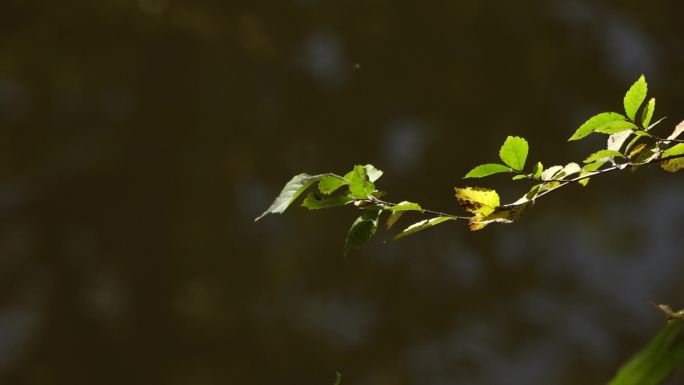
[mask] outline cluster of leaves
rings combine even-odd
[[[317,175],[299,174],[290,180],[269,208],[257,220],[270,213],[282,213],[301,195],[316,183],[318,192],[310,192],[301,205],[312,210],[352,205],[363,211],[349,229],[345,243],[345,255],[361,247],[375,235],[382,215],[386,214],[386,228],[390,228],[407,212],[412,211],[429,217],[407,227],[393,238],[398,239],[450,220],[467,220],[470,230],[478,230],[493,222],[509,223],[516,220],[541,197],[573,182],[585,187],[591,178],[600,174],[657,163],[666,171],[674,172],[684,168],[684,140],[678,138],[684,131],[683,121],[665,138],[656,135],[653,128],[664,119],[652,123],[656,101],[652,98],[646,102],[648,87],[645,77],[641,76],[629,89],[623,99],[624,113],[604,112],[590,118],[576,130],[569,140],[575,141],[593,134],[607,135],[606,147],[587,156],[582,163],[574,162],[545,168],[541,162],[537,162],[525,171],[530,146],[524,138],[509,135],[499,150],[500,163],[488,163],[477,166],[466,174],[464,178],[480,178],[503,173],[511,174],[513,180],[524,180],[533,182],[528,192],[512,203],[502,205],[496,190],[480,187],[455,187],[455,196],[459,204],[469,215],[454,215],[424,208],[416,203],[405,201],[394,203],[383,200],[383,193],[376,188],[376,182],[384,173],[372,165],[358,165],[343,176],[330,173]],[[657,306],[667,317],[668,323],[642,351],[638,353],[621,368],[609,385],[656,385],[666,378],[671,372],[684,363],[684,310],[675,312],[665,305]],[[342,377],[337,373],[336,385]]]
[[[273,203],[257,220],[270,213],[282,213],[302,194],[317,182],[317,192],[310,192],[303,201],[302,206],[314,210],[351,205],[363,211],[353,223],[347,234],[345,245],[345,255],[361,247],[375,235],[382,215],[386,215],[386,228],[390,229],[405,212],[413,211],[429,217],[406,227],[393,238],[399,239],[450,220],[466,220],[470,230],[478,230],[493,222],[510,223],[516,220],[541,197],[557,189],[572,183],[586,186],[591,177],[604,173],[629,168],[634,169],[647,164],[659,163],[664,170],[675,172],[684,167],[684,140],[677,139],[684,130],[684,122],[680,123],[668,137],[664,138],[655,135],[653,128],[664,119],[651,123],[654,115],[656,100],[652,98],[646,102],[648,86],[643,74],[629,89],[623,98],[624,114],[615,112],[602,112],[590,118],[576,130],[569,140],[575,141],[593,134],[607,135],[606,147],[587,156],[584,161],[546,167],[540,162],[534,163],[529,169],[525,169],[529,151],[529,144],[525,139],[517,136],[508,136],[498,152],[501,163],[490,163],[479,165],[467,173],[464,178],[480,178],[503,173],[512,174],[512,180],[525,180],[533,183],[528,192],[512,203],[502,205],[498,193],[492,189],[480,187],[455,187],[455,196],[459,204],[470,215],[455,215],[427,209],[416,203],[407,201],[392,203],[382,199],[383,193],[375,187],[383,172],[372,165],[358,165],[343,176],[331,173],[317,175],[301,174],[295,176],[288,182]]]

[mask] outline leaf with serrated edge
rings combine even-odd
[[[623,115],[613,112],[603,112],[605,113],[600,113],[590,118],[583,124],[578,128],[569,140],[570,141],[582,139],[592,133],[597,128],[607,123],[615,121],[623,121],[626,119]]]
[[[374,184],[369,180],[366,167],[357,165],[355,166],[353,171],[345,175],[345,179],[350,181],[349,190],[353,197],[360,199],[364,199],[368,197],[375,189]]]
[[[465,210],[474,214],[487,215],[494,211],[494,209],[500,205],[500,198],[495,190],[475,187],[467,187],[465,188],[455,188],[456,197],[458,202]]]
[[[426,229],[437,225],[446,221],[452,220],[456,219],[451,217],[442,216],[420,221],[410,226],[405,229],[400,233],[394,237],[394,241],[400,239]]]
[[[642,128],[643,126],[646,130],[648,128],[654,113],[656,100],[655,98],[651,98],[644,109],[642,111],[641,118],[642,124]]]
[[[510,172],[512,171],[510,167],[500,164],[490,163],[486,164],[480,165],[474,168],[467,173],[464,178],[480,178],[499,173]]]
[[[347,256],[352,251],[358,250],[361,247],[371,239],[377,230],[380,211],[378,210],[369,210],[355,220],[348,232],[345,241],[345,248],[344,255]]]
[[[617,157],[624,158],[623,154],[617,151],[609,150],[601,150],[592,154],[584,160],[584,163],[592,163],[598,160],[605,158],[610,158]]]
[[[629,119],[634,120],[637,112],[639,108],[645,99],[646,98],[648,86],[644,75],[641,75],[637,81],[632,85],[625,95],[623,101],[624,106],[626,115]]]
[[[520,171],[524,168],[529,149],[529,146],[527,142],[524,138],[515,136],[510,136],[509,135],[500,149],[499,154],[501,160],[507,165],[515,170]]]
[[[278,196],[267,210],[263,212],[260,216],[254,220],[257,221],[266,215],[272,213],[283,213],[296,198],[304,192],[307,188],[324,176],[320,175],[312,176],[304,173],[295,176],[286,184]]]

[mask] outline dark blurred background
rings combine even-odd
[[[622,362],[643,345],[664,322],[648,300],[684,307],[683,179],[654,167],[594,179],[587,188],[573,186],[540,201],[521,221],[470,233],[462,223],[448,223],[400,242],[383,244],[391,235],[384,231],[363,251],[342,259],[343,237],[357,213],[349,208],[312,213],[299,208],[253,223],[293,174],[346,170],[369,161],[386,172],[378,186],[390,192],[388,200],[415,200],[429,207],[458,213],[451,186],[470,184],[460,178],[474,165],[495,160],[498,147],[509,133],[527,137],[531,145],[530,161],[542,160],[547,166],[579,159],[603,145],[601,137],[570,143],[565,141],[584,120],[596,112],[621,110],[624,91],[643,72],[658,103],[656,116],[667,115],[661,134],[684,118],[684,37],[681,1],[490,1],[158,0],[38,1],[2,0],[0,12],[0,384],[328,385],[339,370],[348,385],[539,384],[604,384]],[[501,176],[477,183],[498,189],[506,201],[513,201],[525,188]]]

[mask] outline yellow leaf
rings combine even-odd
[[[464,188],[455,188],[455,195],[459,204],[467,211],[477,215],[485,216],[491,214],[500,204],[500,199],[495,190],[476,187],[468,187]]]

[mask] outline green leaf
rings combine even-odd
[[[511,168],[501,164],[488,163],[490,164],[483,164],[476,167],[471,170],[466,174],[464,178],[479,178],[499,173],[507,172],[511,172]]]
[[[377,229],[380,210],[368,210],[354,221],[347,234],[345,242],[345,248],[344,255],[347,256],[351,252],[359,249],[373,237]]]
[[[370,164],[367,164],[363,167],[365,167],[368,178],[371,182],[375,182],[383,175],[383,171],[378,169],[374,166]]]
[[[634,129],[638,128],[636,125],[630,122],[624,121],[612,121],[614,122],[609,122],[597,127],[594,131],[599,133],[608,134],[615,134]]]
[[[281,192],[268,209],[254,220],[257,221],[266,215],[272,213],[283,213],[295,199],[314,183],[324,176],[321,175],[313,176],[304,173],[295,176],[286,184]]]
[[[679,143],[675,145],[674,145],[663,152],[661,156],[663,158],[680,155],[684,154],[684,143]]]
[[[512,177],[512,180],[518,180],[525,179],[528,177],[525,175],[516,175]]]
[[[374,184],[370,181],[368,176],[366,166],[355,166],[353,171],[345,175],[345,179],[350,181],[349,189],[351,194],[354,198],[360,199],[364,199],[368,198],[375,189]]]
[[[532,171],[532,175],[533,177],[539,179],[543,171],[543,165],[541,162],[537,162],[533,168]]]
[[[407,201],[403,201],[394,206],[387,208],[387,210],[394,211],[423,211],[420,205]]]
[[[584,187],[585,186],[589,183],[590,179],[591,178],[587,177],[579,180],[578,181],[579,184]],[[579,176],[580,177],[582,177],[588,174],[587,172],[583,171],[582,171]]]
[[[394,237],[394,241],[400,239],[426,229],[432,227],[449,220],[454,220],[455,218],[444,216],[432,218],[431,219],[423,220],[412,225],[403,230],[403,231]]]
[[[321,193],[328,195],[332,193],[341,187],[350,183],[346,180],[336,176],[327,175],[322,178],[319,182],[318,187]]]
[[[354,199],[347,196],[337,196],[332,198],[326,199],[320,199],[316,197],[314,193],[310,193],[303,201],[302,206],[311,209],[324,209],[339,206],[345,205],[354,201]]]
[[[620,369],[615,377],[610,381],[608,385],[655,385],[659,384],[664,380],[676,369],[684,363],[684,320],[675,320],[664,326],[648,344],[645,348],[634,356],[625,364]]]
[[[634,120],[636,115],[637,111],[645,99],[647,94],[647,83],[644,75],[641,75],[637,81],[632,85],[625,95],[623,102],[626,114],[629,119]]]
[[[584,160],[584,163],[592,163],[601,159],[606,158],[611,158],[615,157],[624,158],[623,154],[617,151],[609,150],[601,150],[592,154]]]
[[[475,187],[467,187],[465,188],[455,188],[455,194],[458,202],[465,210],[474,214],[487,215],[494,211],[500,204],[500,200],[499,196],[495,190]]]
[[[684,158],[675,158],[677,159],[672,159],[661,162],[661,167],[665,170],[670,172],[674,172],[678,171],[684,167]],[[663,152],[661,156],[663,158],[680,155],[684,154],[684,143],[680,143],[671,147]]]
[[[619,121],[623,121],[626,119],[623,115],[613,112],[605,112],[596,115],[592,117],[579,127],[569,140],[570,141],[578,140],[583,138],[594,132],[595,129],[604,125],[610,122]]]
[[[499,154],[501,160],[507,165],[517,171],[521,171],[524,167],[529,148],[527,141],[523,138],[509,135],[500,149]]]
[[[587,164],[583,166],[582,170],[586,172],[592,172],[596,171],[607,162],[604,160],[599,160],[592,163]]]
[[[654,113],[656,100],[655,98],[651,98],[644,109],[643,108],[641,116],[642,126],[643,128],[648,129],[650,123]]]

